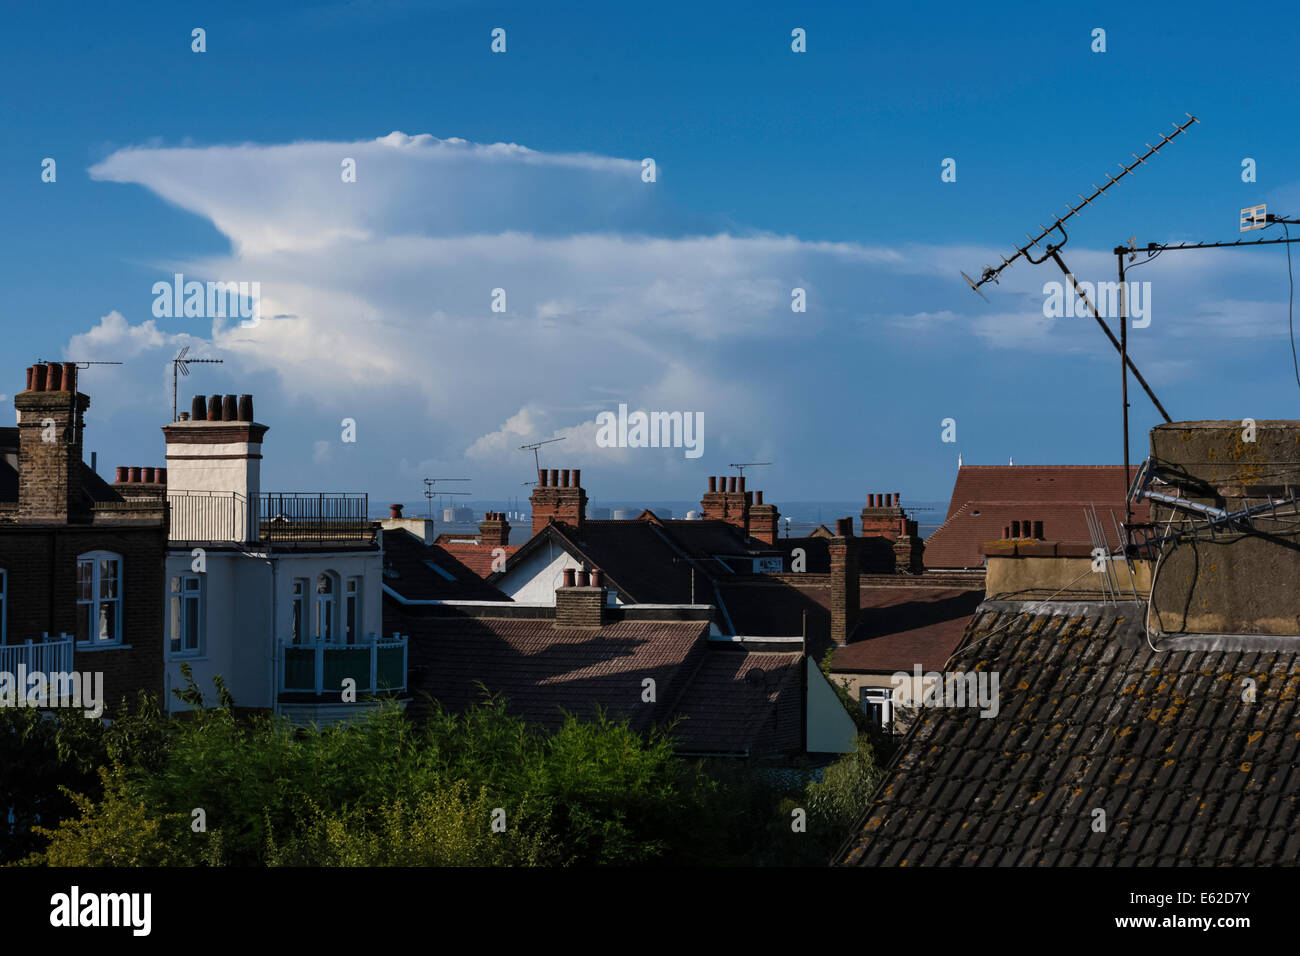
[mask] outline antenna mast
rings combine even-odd
[[[533,450],[535,457],[535,471],[540,471],[540,462],[538,453],[538,449],[543,445],[564,440],[566,437],[562,437],[545,440],[529,444],[521,445],[519,450]]]
[[[427,515],[431,520],[432,516],[432,501],[436,494],[439,497],[450,495],[469,495],[469,492],[462,492],[436,491],[434,485],[438,482],[461,481],[469,481],[472,479],[466,478],[423,478],[425,488],[424,495],[427,500]]]
[[[1160,141],[1154,146],[1147,142],[1147,152],[1140,156],[1134,153],[1134,163],[1127,165],[1120,163],[1121,171],[1117,176],[1106,175],[1107,183],[1101,186],[1093,185],[1093,192],[1089,195],[1077,194],[1082,201],[1078,207],[1067,203],[1068,212],[1054,219],[1051,226],[1040,225],[1040,232],[1035,236],[1026,235],[1027,245],[1015,247],[1015,254],[1010,258],[1002,257],[1002,264],[996,267],[985,267],[978,282],[962,272],[962,276],[971,288],[983,297],[980,287],[990,281],[997,283],[1001,272],[1022,257],[1032,264],[1041,264],[1050,258],[1061,270],[1075,294],[1079,297],[1123,359],[1124,364],[1134,375],[1167,423],[1171,418],[1127,353],[1126,349],[1115,336],[1087,295],[1075,284],[1073,276],[1060,255],[1060,250],[1069,239],[1063,225],[1095,199],[1099,197],[1192,125],[1200,121],[1188,113],[1188,120],[1183,124],[1174,124],[1174,131],[1168,135],[1161,134]],[[1058,243],[1045,243],[1043,255],[1036,259],[1029,251],[1054,232],[1059,232],[1062,240]]]
[[[217,359],[190,359],[186,357],[189,350],[189,345],[183,347],[177,355],[171,360],[173,367],[173,393],[172,400],[173,422],[178,420],[177,392],[178,388],[178,372],[185,376],[189,376],[188,365],[193,364],[222,364],[225,360]]]

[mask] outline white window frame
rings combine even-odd
[[[294,578],[291,585],[291,628],[290,643],[296,645],[306,644],[311,638],[312,605],[308,598],[312,582],[306,578]]]
[[[174,657],[188,657],[201,656],[204,650],[205,610],[204,575],[191,573],[185,574],[168,575],[168,616],[169,630],[175,625],[176,619],[172,614],[172,604],[179,600],[180,606],[179,622],[183,633],[188,619],[186,612],[188,601],[193,600],[197,605],[197,635],[194,636],[193,647],[186,647],[184,638],[189,635],[169,633],[168,640],[169,654]],[[179,590],[173,590],[173,581],[179,582]],[[191,588],[186,586],[191,583],[195,586]],[[175,646],[179,640],[179,647]]]
[[[869,717],[871,712],[869,705],[880,705],[881,720],[878,726],[885,732],[892,732],[894,713],[892,688],[884,687],[861,686],[859,690],[859,705],[862,712]]]
[[[78,618],[94,609],[93,618],[97,625],[100,617],[100,606],[107,603],[115,608],[113,634],[107,639],[98,638],[98,627],[90,628],[88,618],[88,640],[76,642],[83,647],[105,647],[121,645],[124,640],[123,580],[124,576],[124,561],[121,554],[99,550],[80,554],[77,558],[77,576],[76,585],[79,589],[81,566],[86,563],[91,564],[90,599],[83,599],[78,591],[77,598]],[[102,582],[101,565],[105,561],[116,561],[116,597],[104,598],[100,595]]]
[[[352,644],[361,643],[362,619],[362,586],[363,578],[356,576],[345,578],[342,600],[343,609],[342,618],[342,639],[345,643]]]
[[[331,571],[324,571],[319,573],[313,581],[312,595],[313,599],[313,616],[314,628],[312,635],[314,641],[333,643],[338,639],[339,621],[339,576]],[[320,593],[319,582],[322,577],[330,582],[330,589],[328,593]]]

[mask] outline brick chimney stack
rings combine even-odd
[[[484,519],[479,525],[480,542],[482,546],[495,547],[505,547],[509,544],[510,526],[504,513],[498,512],[489,512],[484,514]]]
[[[749,532],[752,537],[768,544],[775,544],[777,540],[780,515],[775,505],[763,503],[763,491],[753,491],[753,501],[749,504],[748,513]]]
[[[574,568],[564,569],[563,584],[556,591],[554,627],[570,627],[599,628],[604,624],[607,595],[603,582],[603,573],[599,569],[591,571],[578,571],[575,579]]]
[[[75,363],[47,363],[27,368],[27,389],[14,396],[18,419],[19,436],[18,461],[19,487],[18,520],[23,523],[64,523],[84,515],[88,511],[83,500],[82,466],[82,436],[84,428],[84,413],[91,400],[77,391],[77,369]]]
[[[918,533],[918,522],[907,518],[906,513],[901,506],[901,495],[897,493],[868,494],[868,504],[861,510],[862,537],[883,537],[895,542],[900,537],[909,535],[915,537]]]
[[[860,609],[859,539],[853,536],[852,517],[837,519],[835,536],[828,540],[830,564],[831,602],[831,638],[836,645],[845,644],[856,623]]]
[[[710,476],[709,481],[709,489],[701,501],[701,518],[707,520],[723,520],[741,529],[746,535],[750,534],[750,517],[751,497],[745,488],[746,479],[742,476]]]
[[[563,523],[581,535],[584,525],[588,499],[585,491],[581,486],[581,470],[540,469],[538,473],[538,483],[534,488],[530,498],[532,514],[532,532],[534,536],[551,522]]]

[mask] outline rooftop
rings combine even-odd
[[[1151,648],[1143,633],[1144,604],[987,602],[980,606],[950,667],[999,673],[1000,709],[995,718],[982,718],[976,708],[923,708],[867,809],[860,832],[842,849],[838,862],[851,865],[1241,865],[1293,863],[1300,857],[1300,735],[1295,732],[1300,681],[1300,639],[1179,637]],[[1097,829],[1098,809],[1106,814],[1104,830]],[[1242,700],[1253,681],[1255,700]]]

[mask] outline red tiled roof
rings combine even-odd
[[[859,619],[847,645],[834,651],[831,668],[836,671],[882,672],[909,671],[918,663],[925,670],[941,670],[960,642],[967,624],[985,595],[983,589],[937,588],[884,588],[863,588]]]
[[[707,621],[611,621],[598,629],[554,627],[554,618],[496,618],[483,615],[451,615],[444,613],[408,617],[410,686],[417,698],[412,707],[418,711],[422,692],[454,712],[484,700],[484,691],[505,698],[508,711],[541,727],[556,728],[568,713],[590,719],[598,708],[613,719],[626,719],[641,731],[682,717],[674,732],[679,749],[692,752],[765,753],[799,751],[802,746],[801,652],[751,652],[709,646]],[[645,678],[655,679],[655,702],[643,700]]]
[[[667,705],[683,690],[692,668],[682,668],[693,652],[702,653],[705,621],[612,622],[597,630],[586,628],[556,628],[552,618],[515,620],[497,618],[430,616],[407,620],[412,691],[425,691],[449,710],[460,710],[483,699],[482,683],[490,693],[506,697],[508,709],[529,722],[552,728],[562,723],[564,710],[580,717],[591,717],[599,705],[612,718],[629,718],[634,726],[641,729],[665,714]],[[642,703],[644,678],[655,678],[657,704]]]
[[[441,540],[443,536],[439,536],[438,545],[454,556],[463,564],[482,578],[487,578],[493,571],[494,551],[499,547],[503,548],[507,559],[519,549],[519,545],[492,546],[469,542],[468,539],[454,540]],[[454,534],[445,537],[455,538]]]
[[[1002,530],[1013,521],[1043,521],[1044,540],[1074,544],[1088,544],[1090,539],[1083,509],[1094,504],[1105,529],[1113,535],[1110,512],[1123,521],[1126,490],[1123,466],[963,466],[958,473],[945,523],[925,540],[924,563],[927,568],[982,568],[984,543],[1002,538]],[[1135,521],[1148,519],[1145,502],[1134,509]]]

